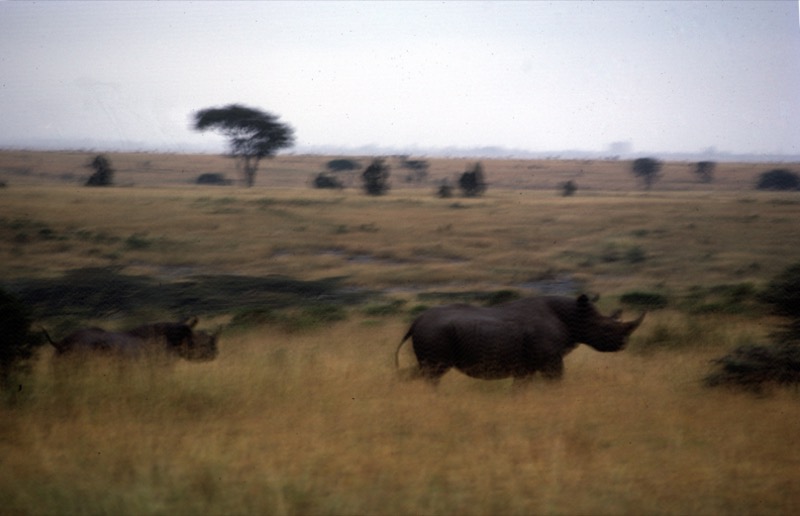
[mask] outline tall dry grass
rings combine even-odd
[[[52,370],[47,349],[39,360],[28,403],[0,410],[0,499],[9,514],[500,514],[523,513],[586,514],[796,514],[800,508],[800,459],[795,440],[800,411],[797,392],[778,390],[761,397],[701,387],[709,360],[740,344],[765,338],[775,322],[756,313],[732,315],[677,310],[687,295],[735,283],[751,283],[757,288],[797,259],[796,226],[800,205],[793,194],[764,194],[748,190],[760,165],[721,164],[714,185],[696,185],[687,164],[669,164],[654,193],[631,191],[633,181],[623,163],[491,161],[483,163],[492,185],[485,198],[437,200],[429,188],[398,184],[386,198],[369,198],[357,191],[321,192],[304,188],[308,177],[324,167],[324,157],[287,156],[268,162],[256,189],[202,188],[186,184],[198,173],[230,170],[230,161],[206,156],[111,155],[120,183],[138,186],[95,190],[74,187],[86,154],[2,152],[0,166],[10,186],[0,191],[0,273],[6,281],[56,276],[77,267],[116,266],[125,273],[151,275],[167,282],[194,274],[287,275],[304,280],[343,275],[346,284],[378,290],[417,303],[417,292],[524,287],[539,280],[568,277],[587,290],[603,293],[602,310],[611,310],[617,296],[627,291],[657,292],[670,300],[670,309],[649,314],[627,351],[604,355],[580,348],[567,358],[565,380],[556,385],[535,382],[527,392],[512,393],[508,382],[480,382],[451,371],[437,390],[396,379],[392,354],[405,329],[404,317],[351,314],[348,321],[296,334],[265,326],[222,335],[220,358],[209,364],[181,364],[171,372],[124,370],[102,362],[87,364],[73,376]],[[465,160],[433,160],[432,176],[449,177],[465,168]],[[557,196],[557,183],[574,177],[581,188],[574,199]],[[408,347],[403,349],[402,364],[412,363]]]
[[[534,383],[528,391],[512,394],[508,381],[481,382],[450,372],[438,389],[397,380],[390,356],[405,326],[398,322],[353,320],[320,332],[289,335],[265,328],[224,338],[220,359],[210,364],[183,364],[170,374],[112,375],[102,366],[56,382],[44,360],[31,404],[2,414],[0,492],[7,513],[230,514],[510,514],[514,513],[593,514],[794,514],[800,507],[800,458],[795,437],[800,414],[797,393],[781,392],[762,398],[704,389],[700,382],[707,360],[729,335],[720,331],[702,347],[644,355],[633,352],[602,354],[581,348],[568,357],[566,377],[561,384]],[[409,363],[409,350],[402,351],[403,364]]]

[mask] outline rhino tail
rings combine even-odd
[[[413,335],[414,326],[413,323],[407,332],[398,345],[395,352],[395,362],[396,370],[399,370],[400,365],[399,362],[399,353],[405,342]]]
[[[55,348],[59,351],[61,351],[63,347],[58,344],[60,343],[55,342],[44,328],[42,328],[42,331],[47,341]]]

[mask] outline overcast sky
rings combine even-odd
[[[615,141],[631,142],[634,151],[693,152],[713,147],[726,152],[800,154],[800,38],[798,1],[755,1],[751,2],[559,1],[497,2],[301,2],[0,2],[0,147],[35,141],[99,141],[154,150],[178,150],[207,143],[209,150],[222,149],[222,137],[191,131],[191,114],[198,109],[237,102],[270,111],[295,128],[298,148],[337,146],[354,148],[370,144],[400,148],[471,147],[495,146],[536,151],[570,149],[602,151]]]

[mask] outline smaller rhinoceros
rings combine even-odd
[[[624,348],[630,335],[643,321],[645,314],[630,322],[620,322],[621,311],[609,317],[601,315],[585,294],[576,298],[556,296],[524,298],[493,307],[478,307],[462,304],[449,305],[428,309],[416,318],[396,350],[395,361],[399,368],[399,351],[407,339],[411,337],[418,364],[418,375],[436,384],[447,371],[453,367],[472,377],[482,379],[497,379],[513,377],[515,382],[529,380],[538,372],[548,379],[559,379],[563,373],[563,357],[582,342],[601,352],[619,351]]]

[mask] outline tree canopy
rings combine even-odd
[[[651,189],[653,183],[658,179],[662,164],[659,160],[653,158],[645,157],[634,160],[632,166],[632,171],[634,175],[642,179],[647,190]]]
[[[109,186],[113,184],[113,177],[114,171],[111,165],[111,161],[105,156],[101,154],[96,156],[86,166],[93,169],[95,171],[89,178],[85,184],[87,186]]]
[[[203,109],[194,114],[194,128],[199,131],[216,130],[228,138],[231,156],[239,160],[246,186],[253,186],[260,160],[274,155],[279,149],[294,145],[294,132],[291,127],[279,121],[277,116],[267,112],[237,104],[232,104],[224,107]]]
[[[476,197],[482,195],[486,190],[488,186],[485,180],[482,164],[478,162],[462,174],[459,179],[459,186],[466,197]]]

